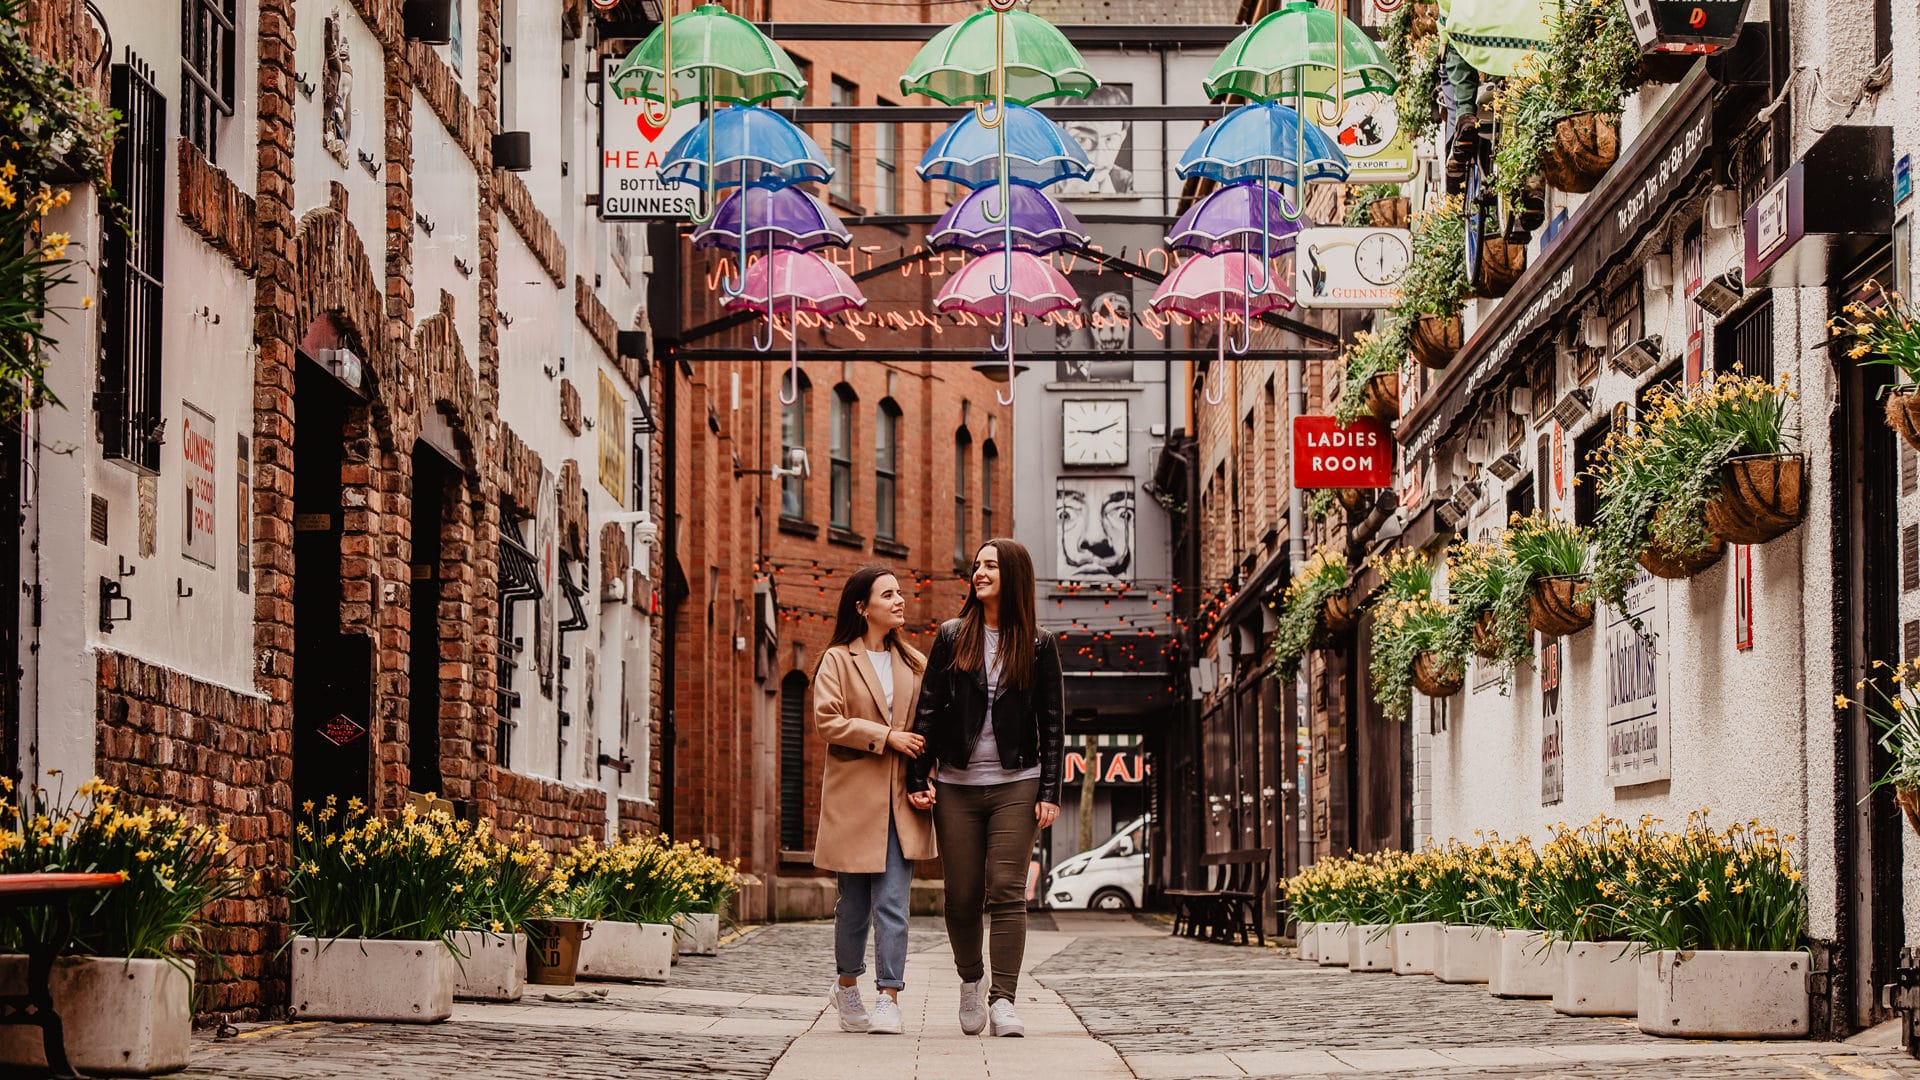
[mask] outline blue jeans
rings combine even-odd
[[[875,927],[876,984],[881,988],[902,989],[907,950],[909,906],[913,864],[904,857],[893,824],[889,820],[886,870],[882,873],[838,873],[838,897],[835,907],[835,955],[838,974],[843,978],[855,978],[866,972],[864,956],[869,927]]]

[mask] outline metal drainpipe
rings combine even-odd
[[[682,601],[671,588],[671,564],[677,557],[678,545],[677,424],[679,376],[669,348],[660,364],[663,384],[664,490],[663,494],[664,548],[660,587],[667,598],[663,634],[665,645],[662,651],[662,699],[660,736],[661,781],[656,795],[661,831],[671,837],[675,828],[676,661],[677,637],[674,632],[675,620]]]
[[[1307,407],[1303,360],[1287,361],[1287,386],[1288,416],[1286,426],[1289,498],[1288,513],[1288,574],[1289,580],[1304,567],[1306,551],[1305,542],[1304,500],[1302,490],[1291,482],[1295,455],[1298,450],[1292,436],[1292,418],[1306,415]],[[1310,732],[1311,723],[1300,724],[1309,700],[1307,665],[1303,663],[1294,681],[1294,705],[1285,721],[1294,724],[1298,739],[1303,727]],[[1296,813],[1295,836],[1276,837],[1276,842],[1298,843],[1298,823],[1304,815]],[[1303,797],[1300,804],[1309,814],[1312,803],[1310,792],[1298,792]]]

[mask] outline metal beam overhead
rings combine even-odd
[[[1078,48],[1125,47],[1179,48],[1185,46],[1224,47],[1248,28],[1242,24],[1174,24],[1057,24],[1057,28]],[[945,22],[908,23],[904,22],[838,23],[781,22],[755,24],[767,36],[783,42],[812,41],[846,42],[927,41],[950,25]]]
[[[809,349],[808,354],[812,359],[865,357],[878,358],[889,351],[906,358],[953,362],[1004,361],[1004,354],[980,348],[926,348],[907,346],[898,348],[872,347],[853,349]],[[1136,359],[1194,361],[1216,359],[1218,354],[1214,348],[1136,349],[1126,354],[1099,350],[1063,350],[1022,354],[1017,358],[1020,363],[1058,359],[1070,360],[1079,359],[1111,360],[1120,355]],[[707,348],[674,348],[672,358],[689,362],[755,360],[787,362],[786,351],[780,347],[766,353],[747,347],[711,347]],[[1249,360],[1300,361],[1337,359],[1341,354],[1338,350],[1316,349],[1253,349],[1240,356],[1230,356],[1230,360]]]
[[[973,111],[970,107],[932,106],[774,106],[768,107],[794,123],[802,125],[838,123],[857,124],[902,123],[946,124],[963,118]],[[1165,122],[1212,122],[1232,111],[1235,106],[1210,104],[1192,105],[1050,105],[1041,107],[1049,118],[1064,122],[1069,118],[1100,121]]]

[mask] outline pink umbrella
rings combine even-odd
[[[781,392],[782,404],[792,404],[797,398],[799,381],[797,312],[804,311],[827,316],[863,307],[868,301],[857,285],[843,270],[816,253],[776,248],[746,268],[739,293],[723,296],[722,308],[735,311],[755,311],[769,314],[769,340],[772,332],[772,315],[778,306],[785,306],[789,315],[790,337],[790,377]]]
[[[1172,312],[1195,318],[1218,316],[1222,322],[1217,339],[1219,359],[1224,363],[1227,336],[1223,318],[1230,307],[1239,307],[1247,337],[1234,351],[1239,355],[1250,343],[1252,317],[1293,306],[1293,299],[1256,256],[1241,252],[1191,256],[1162,281],[1149,305],[1155,312]],[[1249,287],[1255,268],[1261,269],[1261,280],[1273,279],[1271,290],[1253,296]],[[1206,399],[1210,405],[1220,402],[1210,391]]]
[[[1016,312],[1031,317],[1043,317],[1054,312],[1078,307],[1079,297],[1064,276],[1041,256],[1011,248],[984,255],[965,264],[941,289],[935,300],[936,311],[1002,315],[1002,327],[990,341],[990,348],[1006,355],[1010,390],[1014,373],[1013,318]],[[1013,399],[996,391],[996,399],[1003,405],[1011,405]]]

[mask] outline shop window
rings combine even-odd
[[[1596,479],[1593,473],[1592,456],[1604,443],[1612,428],[1611,419],[1596,424],[1574,441],[1575,460],[1573,466],[1577,480],[1574,490],[1574,517],[1577,525],[1594,526],[1597,516]]]
[[[209,161],[217,161],[216,145],[222,121],[234,115],[237,0],[182,0],[182,104],[180,112],[181,135],[204,152]]]
[[[112,68],[112,105],[124,122],[115,142],[112,167],[116,195],[114,211],[106,215],[100,279],[104,338],[96,405],[104,456],[145,472],[158,472],[162,439],[162,333],[165,141],[164,129],[165,101],[154,85],[150,69],[136,60]]]
[[[805,674],[796,670],[788,673],[781,682],[780,701],[780,845],[784,851],[801,851],[805,844],[805,795],[807,780],[804,762],[805,731],[807,726],[806,699],[809,683]]]
[[[1532,476],[1524,476],[1517,479],[1507,490],[1506,499],[1507,520],[1511,521],[1514,515],[1526,516],[1531,515],[1536,506],[1536,495],[1534,482]]]

